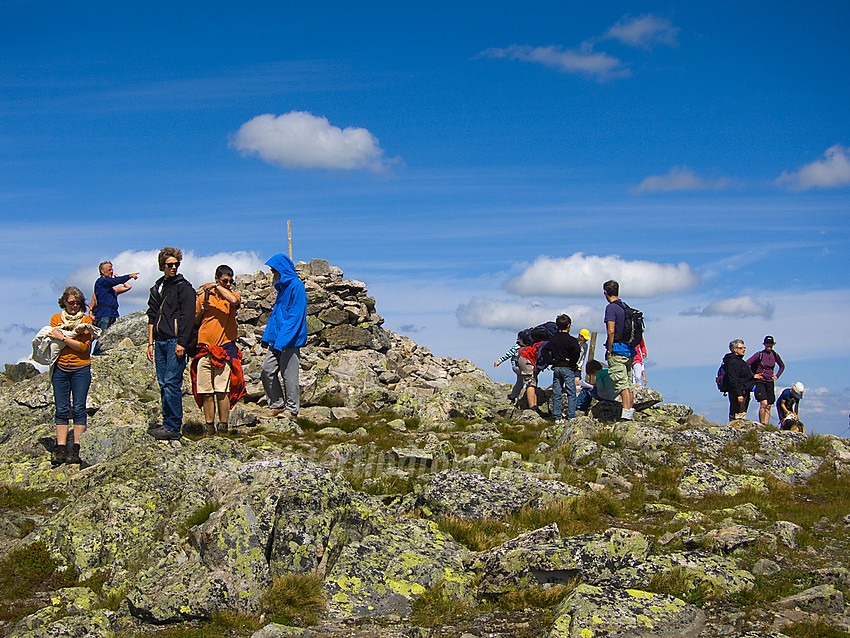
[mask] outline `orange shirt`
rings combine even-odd
[[[210,346],[219,346],[237,339],[238,333],[236,319],[237,307],[221,297],[214,293],[210,293],[208,307],[203,316],[198,335],[198,343]],[[203,293],[196,300],[196,314],[201,311],[204,295]],[[239,293],[233,292],[236,297],[241,300]]]
[[[85,333],[74,335],[72,339],[81,343],[85,348],[84,352],[79,352],[68,346],[64,347],[61,352],[57,363],[64,366],[77,367],[91,364],[91,344],[93,339],[91,333],[87,331]],[[62,325],[61,312],[52,316],[50,323],[50,327],[56,327]],[[91,318],[86,314],[82,319],[81,324],[92,324]]]

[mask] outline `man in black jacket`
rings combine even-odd
[[[730,353],[726,354],[723,360],[725,371],[725,381],[730,403],[729,417],[730,421],[738,419],[745,419],[750,399],[750,394],[754,385],[754,376],[750,367],[743,359],[746,349],[743,340],[736,339],[729,343]]]
[[[196,294],[191,284],[177,272],[182,259],[182,253],[178,248],[164,247],[158,255],[159,269],[164,273],[150,290],[148,306],[148,339],[147,358],[155,363],[157,380],[161,390],[162,412],[162,427],[151,429],[149,434],[158,439],[180,439],[183,415],[182,400],[182,384],[186,361],[186,350],[192,340],[194,329]]]

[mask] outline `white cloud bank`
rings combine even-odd
[[[260,115],[243,124],[235,135],[231,145],[246,155],[257,155],[267,163],[289,169],[309,169],[318,168],[342,170],[369,170],[377,172],[384,170],[395,161],[385,159],[377,138],[365,128],[351,127],[341,128],[331,125],[327,118],[315,116],[308,112],[294,111],[276,117],[271,114]]]
[[[598,324],[598,311],[589,306],[575,305],[559,308],[544,307],[538,303],[524,303],[493,300],[482,297],[474,297],[466,304],[462,304],[457,308],[456,315],[459,325],[466,327],[473,327],[514,330],[518,331],[531,326],[554,320],[561,313],[569,315],[575,328],[574,332],[596,319]]]
[[[680,167],[674,166],[665,175],[655,175],[647,177],[637,186],[631,190],[636,193],[699,190],[720,190],[726,188],[731,182],[730,178],[723,177],[713,180],[696,175],[693,170],[685,166]]]
[[[647,48],[656,43],[674,46],[678,44],[677,40],[680,29],[673,26],[670,20],[659,18],[649,13],[635,18],[625,17],[610,28],[603,37],[603,39],[615,39],[630,46]]]
[[[682,312],[682,315],[692,315],[710,317],[720,316],[725,317],[761,317],[769,320],[774,315],[774,309],[772,305],[759,302],[750,295],[714,301],[703,308],[697,308]]]
[[[835,188],[850,185],[850,149],[837,144],[827,149],[822,158],[804,166],[799,171],[791,173],[785,172],[775,181],[778,185],[794,190],[807,190],[813,188]]]
[[[565,73],[576,73],[595,78],[600,81],[629,76],[630,72],[618,58],[605,53],[593,52],[590,46],[585,46],[580,50],[569,50],[556,46],[534,47],[526,45],[514,45],[504,48],[490,48],[480,53],[478,57],[503,58],[541,64]]]
[[[565,258],[539,257],[520,274],[506,282],[504,288],[510,292],[523,296],[543,295],[560,296],[602,296],[602,283],[610,279],[618,280],[623,297],[651,297],[689,290],[698,285],[700,279],[687,264],[665,264],[639,260],[627,262],[616,255],[602,256],[585,256],[580,252]]]

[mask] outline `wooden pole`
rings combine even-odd
[[[597,336],[598,332],[594,331],[590,333],[591,335],[587,360],[588,361],[595,359],[595,351]],[[585,380],[589,383],[589,376],[585,371]]]
[[[291,221],[291,220],[287,220],[288,243],[289,253],[289,257],[291,261],[293,259],[292,244]]]

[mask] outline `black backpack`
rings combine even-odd
[[[543,324],[533,327],[528,328],[518,332],[517,337],[520,342],[526,345],[532,345],[542,341],[547,341],[559,331],[555,322],[550,321]]]
[[[625,318],[622,335],[620,342],[632,347],[638,346],[643,338],[644,328],[644,317],[642,311],[630,307],[618,298],[615,302],[622,307],[625,313]]]
[[[719,391],[725,395],[729,390],[726,384],[726,375],[725,362],[722,362],[717,372],[716,379],[716,384]]]

